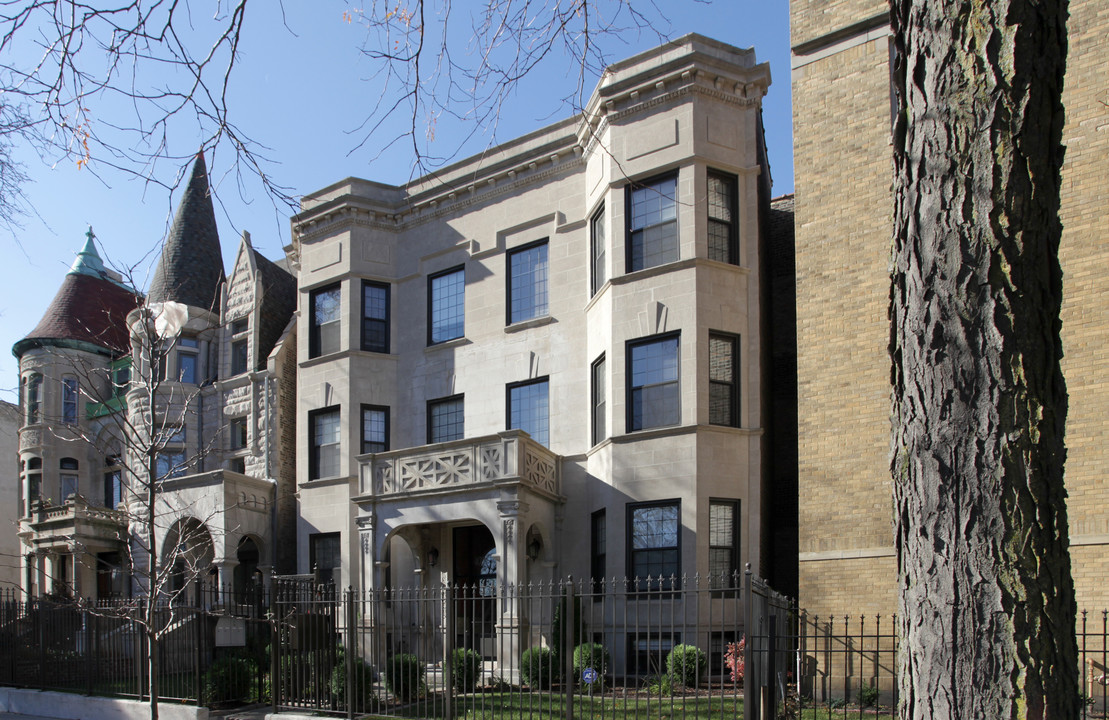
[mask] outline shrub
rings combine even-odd
[[[224,656],[215,661],[204,675],[203,688],[205,700],[210,703],[251,700],[253,686],[258,673],[256,663],[248,658],[237,656]]]
[[[651,676],[646,681],[646,685],[648,694],[662,696],[673,694],[673,689],[670,677],[665,674],[660,676]]]
[[[386,688],[396,697],[403,701],[411,701],[418,697],[422,689],[425,671],[423,665],[415,655],[409,654],[400,654],[393,657],[386,663],[385,682]]]
[[[573,668],[575,677],[580,681],[582,672],[587,668],[593,668],[601,679],[606,675],[610,660],[609,654],[604,645],[596,643],[583,643],[575,648],[573,655]]]
[[[355,658],[353,662],[352,703],[355,712],[367,712],[377,700],[373,690],[374,680],[373,668],[360,658]],[[338,659],[330,677],[330,689],[333,697],[341,704],[346,702],[347,676],[347,668],[344,655]]]
[[[454,689],[459,692],[473,692],[481,675],[481,657],[473,650],[461,648],[457,648],[452,651],[451,657],[452,679]]]
[[[744,681],[745,665],[744,654],[746,641],[745,636],[737,643],[728,643],[726,647],[725,658],[726,665],[729,669],[732,682],[739,684]]]
[[[531,647],[521,655],[521,672],[522,678],[526,684],[534,688],[549,689],[555,672],[554,654],[550,648],[544,647]]]
[[[707,666],[707,659],[705,653],[695,646],[691,645],[678,645],[673,648],[667,658],[667,673],[672,682],[688,687],[695,687],[699,682]]]
[[[876,706],[879,696],[879,688],[872,683],[860,688],[858,695],[859,704],[863,707]]]
[[[563,665],[560,658],[564,649],[563,632],[563,624],[566,614],[567,599],[564,593],[555,606],[552,622],[551,635],[551,646],[556,657],[556,666],[560,672]],[[583,630],[581,620],[581,598],[575,595],[571,623],[571,647],[576,647],[581,643]]]

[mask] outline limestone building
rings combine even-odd
[[[240,589],[293,555],[276,553],[283,527],[290,529],[284,546],[292,546],[291,449],[278,447],[282,392],[290,395],[295,384],[295,352],[291,324],[296,284],[291,275],[253,250],[244,235],[230,279],[226,279],[203,157],[199,155],[145,298],[102,263],[92,233],[39,324],[12,348],[20,367],[22,418],[19,432],[20,506],[19,534],[24,565],[22,585],[27,594],[104,599],[147,592],[142,582],[147,552],[142,524],[152,473],[157,486],[155,511],[159,557],[175,572],[160,591],[194,601],[201,586]],[[153,317],[169,306],[182,311],[180,331],[152,342]]]
[[[609,67],[584,112],[399,187],[349,177],[304,198],[288,254],[297,268],[299,293],[297,451],[299,568],[365,589],[420,582],[546,581],[559,577],[706,576],[769,567],[767,498],[772,461],[768,454],[768,285],[763,276],[771,190],[759,109],[771,75],[748,51],[692,34]]]
[[[892,169],[889,10],[881,0],[793,0],[791,7],[795,163],[799,477],[799,584],[801,604],[814,613],[892,613],[896,608],[897,579],[891,514],[888,325]],[[1109,555],[1109,450],[1101,439],[1109,398],[1102,347],[1109,320],[1102,308],[1109,286],[1109,252],[1103,227],[1107,182],[1103,166],[1109,150],[1105,105],[1109,84],[1102,69],[1109,18],[1100,2],[1077,0],[1070,5],[1068,62],[1064,95],[1066,160],[1063,171],[1061,263],[1063,267],[1063,368],[1071,401],[1068,413],[1066,479],[1072,556],[1079,607],[1100,608],[1109,603]]]

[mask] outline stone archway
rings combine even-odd
[[[214,556],[214,545],[210,531],[205,525],[195,518],[188,517],[176,521],[167,534],[162,547],[162,567],[170,569],[168,580],[157,590],[162,594],[168,595],[171,601],[178,604],[194,603],[198,606],[202,604],[201,591],[204,579],[212,567]]]

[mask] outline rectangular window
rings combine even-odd
[[[739,427],[738,345],[736,336],[710,332],[709,340],[709,424]]]
[[[122,472],[118,469],[110,469],[104,473],[104,505],[110,509],[115,509],[122,501]]]
[[[233,376],[245,373],[248,369],[248,342],[246,338],[232,341],[231,348],[231,375]]]
[[[130,358],[125,358],[112,364],[112,398],[125,396],[129,388],[131,365]]]
[[[336,352],[340,349],[341,285],[336,285],[310,292],[309,357],[314,358]]]
[[[655,339],[632,341],[627,345],[627,428],[629,432],[651,428],[679,425],[681,418],[679,383],[679,336],[675,334]]]
[[[362,405],[362,436],[361,453],[373,453],[384,452],[389,449],[389,410],[385,407]]]
[[[627,273],[677,261],[679,257],[677,226],[676,195],[677,174],[666,176],[631,185],[626,189],[628,226],[627,257]]]
[[[596,445],[607,437],[606,409],[607,405],[606,399],[607,389],[607,365],[605,356],[603,353],[592,365],[592,444]]]
[[[168,448],[157,454],[156,458],[155,469],[156,478],[162,480],[184,476],[187,472],[186,455],[184,449],[178,449]]]
[[[309,480],[337,476],[340,471],[340,409],[336,406],[309,412],[310,447],[309,452]]]
[[[739,500],[711,499],[709,505],[709,577],[710,587],[718,589],[738,587],[738,578],[736,574],[739,569],[738,559],[739,553]]]
[[[428,345],[436,344],[464,336],[464,313],[465,279],[464,268],[460,267],[429,277],[428,283]]]
[[[606,259],[606,229],[605,208],[603,204],[591,219],[590,227],[591,231],[591,295],[595,295],[607,280]]]
[[[332,584],[340,580],[341,564],[341,535],[337,533],[316,533],[309,535],[309,557],[310,571],[315,574],[318,582],[328,584]]]
[[[639,591],[676,589],[681,571],[680,562],[680,502],[675,501],[628,505],[628,565],[629,577],[635,580],[634,589]]]
[[[660,675],[666,671],[665,663],[667,657],[675,646],[681,644],[681,634],[674,632],[629,632],[627,636],[627,672],[633,675]]]
[[[248,319],[242,318],[232,322],[231,327],[231,331],[233,335],[236,335],[247,332],[249,326]]]
[[[363,319],[361,349],[367,351],[383,353],[389,353],[389,338],[390,332],[389,321],[390,301],[388,285],[363,281]]]
[[[457,395],[451,397],[428,401],[428,444],[461,439],[464,437],[464,395]]]
[[[707,177],[708,193],[708,255],[709,259],[732,264],[738,264],[738,251],[736,215],[737,199],[736,192],[737,182],[735,177],[717,172],[710,172]]]
[[[26,424],[36,424],[42,422],[42,386],[43,378],[41,374],[37,373],[33,373],[25,378],[25,390],[24,395]]]
[[[76,377],[64,377],[62,383],[62,421],[66,424],[77,424],[78,408],[79,385]]]
[[[198,341],[194,338],[182,338],[177,341],[177,369],[179,382],[186,384],[197,384],[198,356]]]
[[[605,580],[607,571],[606,558],[607,539],[606,534],[606,511],[602,509],[593,513],[591,517],[591,571],[592,585],[595,601],[602,600],[605,587]]]
[[[62,474],[60,477],[60,495],[59,499],[63,503],[73,495],[77,494],[78,484],[78,479],[76,475],[68,474]]]
[[[549,383],[547,377],[535,380],[512,384],[507,387],[507,412],[509,429],[523,429],[536,441],[545,446],[549,445]]]
[[[508,253],[507,320],[509,324],[520,322],[548,315],[548,250],[547,241],[545,240]]]
[[[243,417],[232,419],[229,424],[229,446],[231,450],[236,450],[246,448],[248,441],[248,436],[247,419]]]

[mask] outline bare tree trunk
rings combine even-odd
[[[1074,593],[1070,567],[1063,473],[1066,390],[1060,367],[1061,271],[1058,258],[1063,76],[1066,52],[1067,0],[892,0],[892,21],[896,42],[895,85],[901,100],[893,139],[896,174],[891,319],[893,429],[891,463],[895,492],[900,595],[900,714],[902,718],[1070,718],[1078,715]]]

